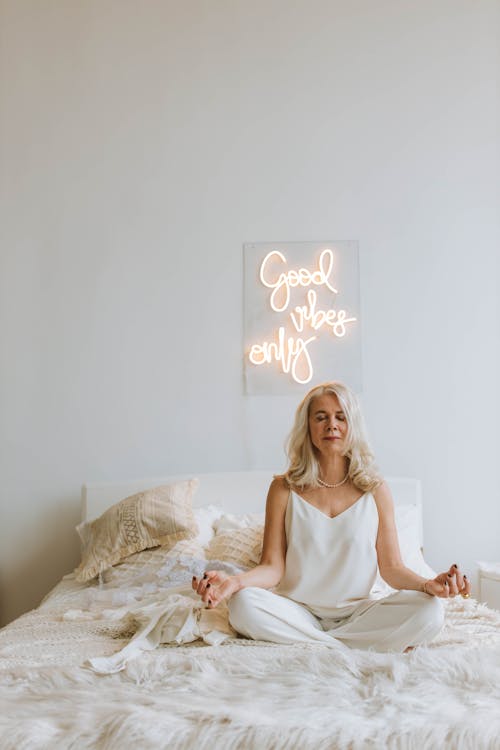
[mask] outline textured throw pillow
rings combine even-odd
[[[225,531],[216,534],[205,549],[207,560],[219,560],[229,562],[241,567],[248,568],[253,567],[259,563],[262,551],[263,537],[264,526],[260,525],[246,526]]]
[[[112,506],[96,520],[81,523],[77,528],[82,544],[82,561],[76,572],[76,581],[88,581],[94,578],[108,568],[134,553],[160,545],[171,548],[178,541],[195,537],[198,531],[192,508],[192,497],[198,485],[198,480],[192,479],[169,485],[160,486],[128,497]]]

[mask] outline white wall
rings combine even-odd
[[[429,562],[440,569],[456,561],[472,574],[476,558],[499,558],[500,493],[495,481],[498,449],[499,313],[497,300],[499,223],[499,3],[492,0],[253,0],[128,2],[123,0],[12,0],[0,3],[1,317],[1,554],[3,623],[36,604],[44,593],[79,561],[76,534],[80,483],[187,471],[282,466],[282,446],[297,399],[242,396],[242,242],[273,240],[354,239],[360,242],[365,412],[381,468],[389,475],[419,476],[424,484],[426,549]]]

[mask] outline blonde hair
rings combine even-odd
[[[293,427],[287,441],[286,449],[289,461],[289,465],[284,477],[288,484],[302,488],[308,486],[318,486],[319,466],[316,450],[311,441],[309,430],[309,414],[311,404],[314,398],[327,394],[336,395],[345,415],[347,424],[345,455],[348,459],[348,470],[349,478],[358,489],[371,492],[382,480],[374,461],[374,456],[369,445],[365,427],[358,400],[354,392],[341,382],[333,381],[316,386],[309,391],[297,408]]]

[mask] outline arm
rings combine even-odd
[[[251,586],[266,588],[271,588],[279,583],[283,575],[285,564],[286,546],[285,523],[285,514],[289,493],[289,489],[284,479],[276,478],[270,485],[266,503],[266,512],[262,554],[259,564],[254,568],[244,573],[235,576],[238,581],[239,589]]]
[[[446,598],[460,594],[469,596],[471,588],[467,577],[462,574],[456,565],[452,565],[448,571],[440,574],[434,579],[426,579],[405,566],[401,558],[394,515],[394,504],[390,490],[385,480],[373,492],[379,515],[379,524],[376,547],[379,568],[381,576],[392,588],[422,591],[430,595]]]
[[[379,517],[379,523],[376,547],[379,568],[381,576],[392,588],[399,590],[403,589],[423,591],[423,586],[427,579],[420,576],[405,566],[401,558],[394,513],[394,504],[391,492],[385,480],[372,492],[377,506]]]
[[[271,588],[279,583],[283,574],[285,565],[286,544],[285,525],[284,520],[289,493],[289,489],[284,479],[278,478],[271,483],[267,497],[263,547],[260,563],[254,568],[246,572],[230,576],[219,571],[206,571],[204,579],[198,580],[193,578],[193,587],[202,598],[210,606],[214,606],[243,588],[251,586],[263,588]]]

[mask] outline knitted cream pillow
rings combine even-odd
[[[250,568],[258,564],[260,561],[262,551],[264,526],[260,524],[220,532],[215,535],[205,549],[207,560],[218,560],[230,562],[240,567]]]
[[[90,522],[83,522],[76,528],[82,543],[82,561],[76,572],[76,581],[89,581],[127,556],[145,549],[161,545],[171,548],[180,540],[193,538],[197,535],[198,529],[192,510],[192,497],[198,485],[198,480],[192,479],[173,484],[161,486],[130,496],[112,506],[97,519]]]

